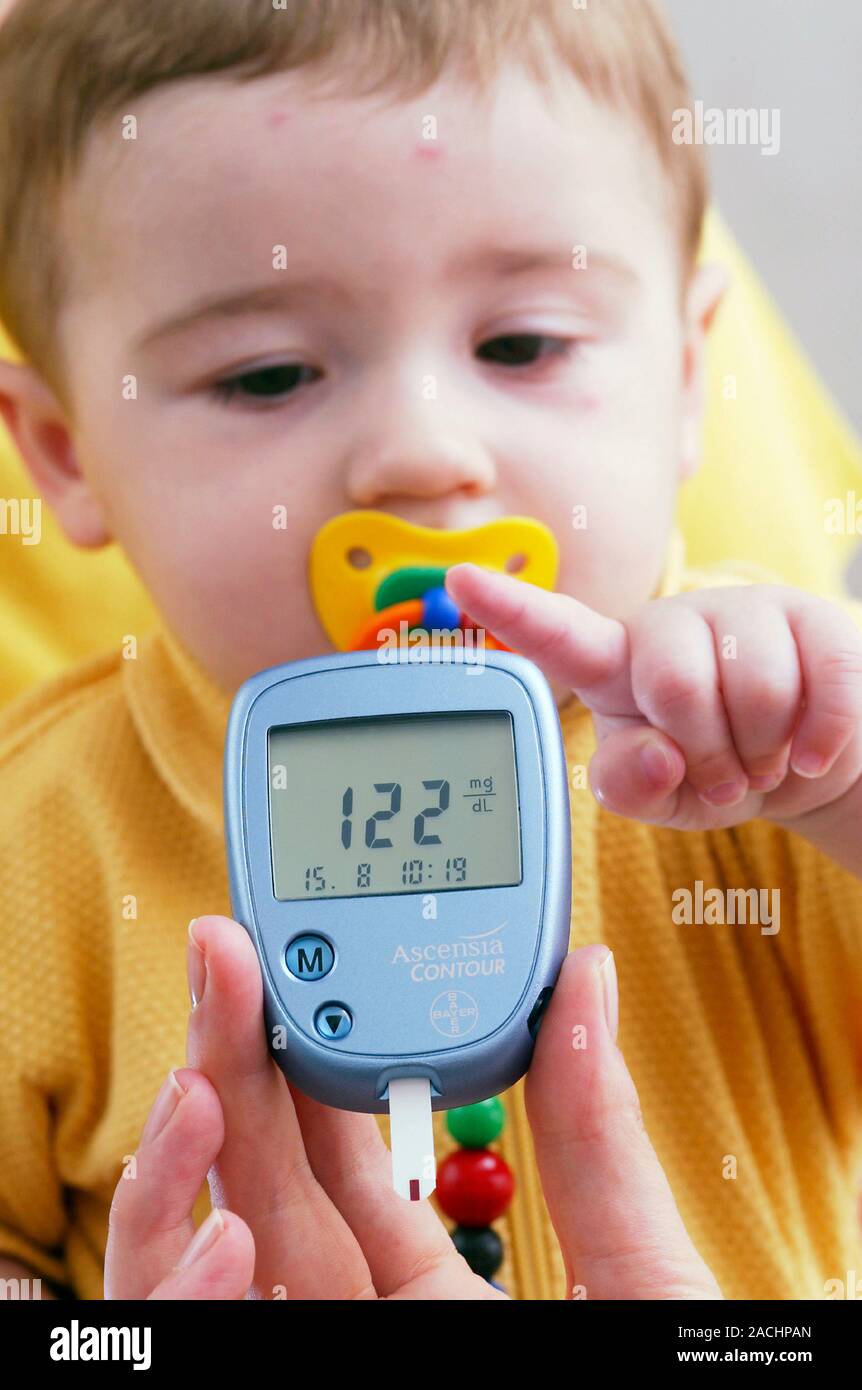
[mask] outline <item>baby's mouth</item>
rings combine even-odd
[[[354,511],[334,517],[320,529],[310,550],[309,585],[317,614],[336,650],[377,650],[383,643],[415,646],[427,640],[430,644],[480,636],[486,647],[510,650],[491,635],[476,629],[445,591],[446,572],[455,564],[468,561],[509,574],[550,590],[556,584],[559,550],[552,532],[540,522],[528,517],[501,518],[471,530],[447,531],[412,525],[388,514],[373,511]]]

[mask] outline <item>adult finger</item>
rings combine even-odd
[[[208,1079],[184,1067],[170,1073],[158,1095],[146,1123],[133,1161],[128,1162],[116,1189],[110,1211],[105,1260],[104,1293],[105,1299],[145,1299],[175,1269],[195,1235],[192,1208],[224,1139],[224,1125],[219,1099]],[[233,1278],[236,1292],[225,1296],[242,1297],[251,1282],[253,1266],[248,1268],[246,1244],[233,1229],[228,1249],[220,1254],[223,1270]]]
[[[570,1294],[601,1300],[722,1298],[715,1280],[695,1249],[685,1229],[666,1178],[643,1126],[636,1089],[615,1042],[618,1005],[614,958],[605,946],[587,946],[571,954],[564,964],[541,1028],[526,1085],[525,1097],[544,1194],[563,1254]]]
[[[245,930],[230,919],[210,915],[194,921],[189,948],[190,977],[197,1002],[188,1021],[188,1060],[211,1080],[218,1093],[224,1116],[224,1141],[209,1176],[213,1205],[238,1213],[252,1230],[256,1246],[255,1293],[260,1297],[351,1299],[375,1296],[369,1269],[353,1233],[317,1180],[308,1161],[292,1094],[268,1049],[263,1021],[262,981],[257,956]]]
[[[253,1281],[255,1253],[253,1237],[247,1226],[237,1215],[215,1208],[201,1225],[176,1267],[148,1296],[151,1301],[192,1300],[196,1301],[243,1300]]]
[[[443,1223],[428,1201],[407,1202],[392,1187],[392,1158],[373,1116],[348,1113],[328,1107],[294,1091],[293,1096],[303,1133],[306,1150],[315,1175],[356,1236],[368,1264],[379,1297],[485,1297],[477,1292],[476,1277],[457,1251]],[[429,1287],[448,1287],[449,1294],[430,1294]]]
[[[194,937],[206,947],[207,977],[203,995],[189,1023],[196,1061],[216,1083],[225,1109],[226,1138],[215,1168],[214,1189],[218,1200],[244,1215],[255,1235],[257,1248],[256,1286],[266,1298],[277,1285],[288,1298],[424,1297],[434,1281],[449,1288],[451,1297],[486,1297],[485,1289],[458,1253],[430,1203],[407,1203],[392,1187],[391,1157],[372,1115],[349,1114],[318,1103],[287,1084],[269,1054],[259,1016],[262,1005],[259,964],[246,932],[230,919],[200,918],[194,925]],[[285,1193],[282,1174],[294,1173]]]

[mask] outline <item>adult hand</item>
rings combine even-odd
[[[312,1101],[288,1085],[268,1051],[262,1021],[262,983],[256,954],[244,929],[225,917],[201,917],[194,923],[188,961],[195,1005],[189,1023],[189,1066],[168,1077],[147,1122],[137,1156],[137,1177],[118,1184],[112,1208],[105,1271],[106,1299],[498,1299],[506,1297],[469,1269],[429,1202],[408,1203],[391,1189],[391,1159],[374,1117],[338,1111]],[[540,1031],[525,1094],[542,1183],[566,1264],[569,1292],[577,1284],[593,1299],[720,1298],[718,1287],[688,1239],[660,1165],[642,1127],[635,1089],[616,1044],[616,988],[612,955],[603,946],[589,946],[568,957]],[[197,1193],[208,1175],[214,1212],[195,1234],[191,1214]]]

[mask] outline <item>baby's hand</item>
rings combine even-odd
[[[628,625],[602,616],[575,600],[468,564],[450,569],[445,585],[456,603],[470,618],[542,668],[550,682],[571,687],[593,714],[598,747],[589,769],[594,794],[610,811],[651,823],[686,830],[726,827],[759,816],[789,822],[834,802],[856,784],[862,773],[862,634],[838,605],[784,586],[732,586],[650,601]]]

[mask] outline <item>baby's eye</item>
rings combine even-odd
[[[301,386],[319,378],[322,374],[316,369],[297,363],[286,363],[249,371],[215,384],[213,389],[221,400],[230,400],[239,394],[251,400],[266,401],[277,401],[292,394]]]
[[[485,343],[478,350],[479,359],[508,367],[518,367],[534,365],[538,361],[554,356],[567,357],[573,350],[576,344],[572,340],[537,334],[513,334],[499,337]]]

